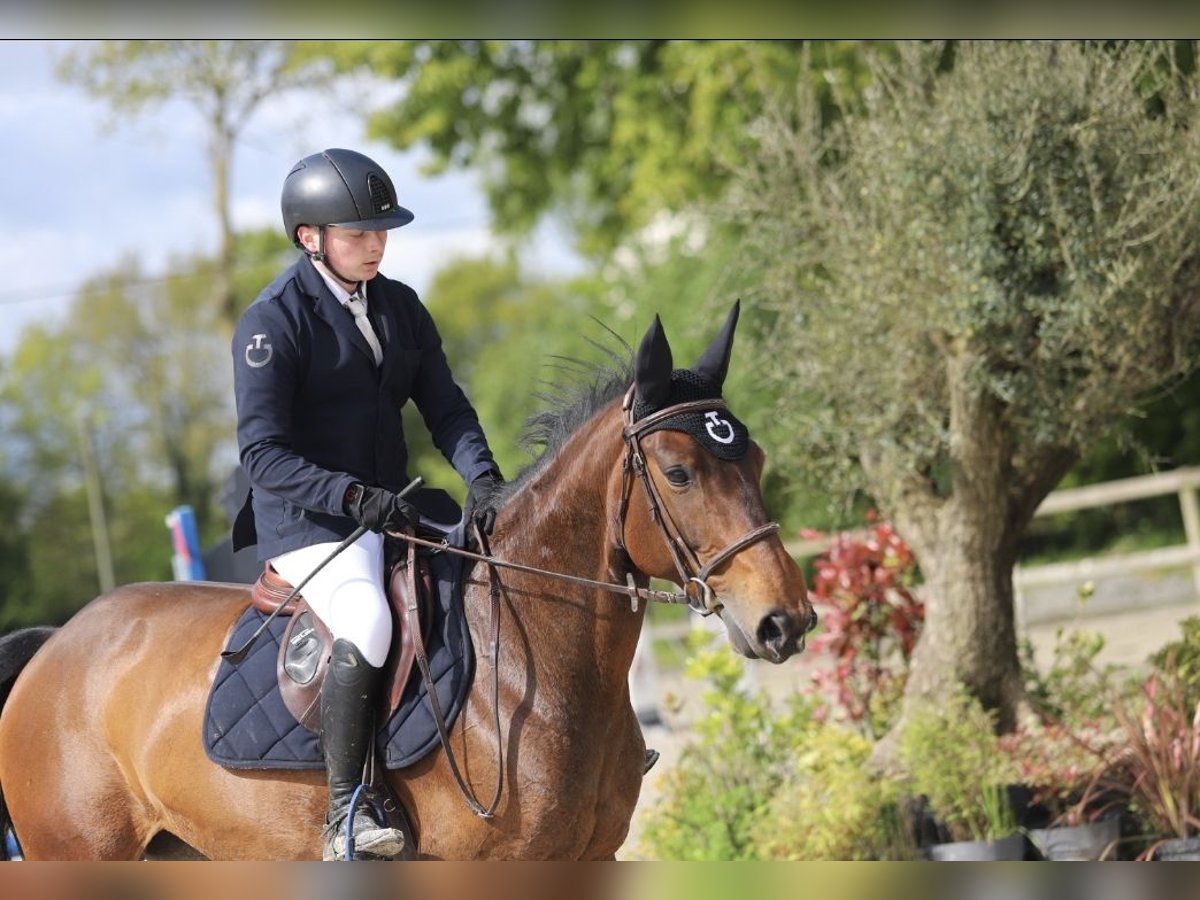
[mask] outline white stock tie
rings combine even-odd
[[[353,314],[356,324],[370,346],[377,366],[382,365],[383,353],[380,343],[368,317],[365,304],[358,294],[354,294],[346,302],[346,308]]]

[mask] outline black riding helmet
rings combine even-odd
[[[369,230],[385,230],[406,225],[414,219],[413,213],[398,204],[393,183],[383,168],[363,154],[346,149],[332,148],[300,159],[285,178],[281,196],[282,215],[287,236],[299,247],[297,231],[302,224],[322,227],[332,225]]]

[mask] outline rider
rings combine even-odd
[[[303,588],[304,597],[333,634],[332,655],[321,693],[320,734],[329,786],[323,858],[343,858],[347,817],[374,740],[373,710],[391,637],[391,620],[383,586],[383,531],[411,528],[419,519],[419,509],[397,494],[409,481],[400,408],[413,399],[437,446],[468,485],[467,516],[490,533],[502,478],[472,405],[452,377],[433,319],[411,287],[378,274],[389,230],[411,222],[414,214],[398,204],[392,181],[381,167],[360,152],[333,148],[303,158],[286,175],[280,200],[285,231],[304,254],[267,286],[242,316],[232,341],[239,452],[252,488],[234,529],[235,549],[257,542],[258,556],[294,585],[307,577],[358,524],[370,530],[325,566]],[[359,806],[351,827],[357,856],[388,858],[404,848],[401,832],[375,820],[367,807]]]

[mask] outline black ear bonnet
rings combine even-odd
[[[715,405],[711,411],[701,410],[680,413],[650,427],[644,433],[666,430],[682,431],[690,435],[713,455],[723,459],[741,459],[749,448],[748,428],[723,406]],[[721,388],[714,381],[689,369],[673,369],[670,376],[670,388],[666,401],[654,408],[638,394],[635,398],[632,410],[635,422],[661,409],[681,403],[721,398]]]

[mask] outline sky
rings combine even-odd
[[[0,353],[10,353],[28,323],[54,321],[68,312],[75,292],[87,278],[113,269],[122,259],[135,255],[147,275],[163,274],[172,255],[216,252],[218,235],[211,199],[204,125],[198,113],[180,100],[153,107],[135,117],[114,118],[106,104],[57,79],[53,65],[73,43],[59,40],[0,40],[0,158],[4,163],[0,194],[0,272]],[[391,233],[382,271],[424,293],[436,271],[454,256],[477,256],[495,248],[485,200],[473,173],[456,172],[430,179],[418,171],[426,157],[420,150],[400,152],[366,138],[360,97],[374,107],[387,98],[388,84],[342,88],[334,98],[326,94],[293,95],[264,103],[236,146],[231,188],[234,228],[280,227],[279,193],[283,178],[297,159],[330,146],[351,147],[375,159],[391,175],[400,203],[416,213],[414,223]],[[522,263],[530,274],[554,275],[578,271],[579,263],[563,235],[547,225],[522,247]]]

